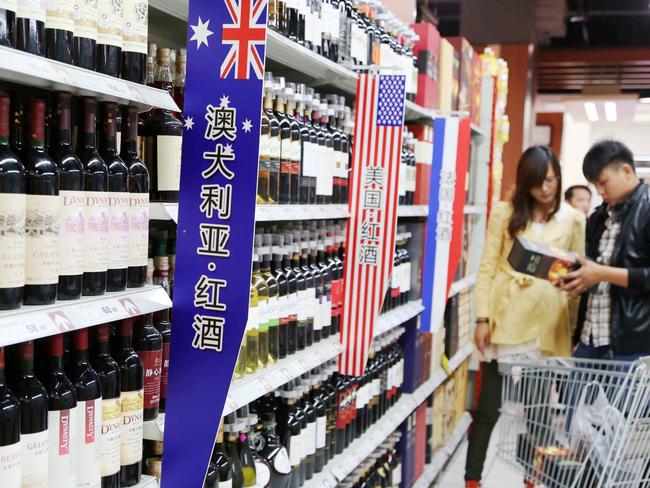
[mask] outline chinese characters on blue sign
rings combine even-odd
[[[161,488],[202,487],[207,468],[247,320],[254,227],[267,9],[266,0],[190,0],[189,33],[181,183],[173,319],[174,323],[164,441],[165,459]]]

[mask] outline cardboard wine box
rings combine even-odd
[[[472,122],[478,126],[480,126],[481,122],[480,114],[481,110],[481,99],[483,76],[481,56],[476,52],[473,59],[472,88],[472,101],[471,116]]]
[[[458,98],[454,96],[455,90],[457,93],[457,86],[454,90],[455,82],[457,82],[458,74],[454,74],[454,69],[458,69],[456,56],[456,52],[450,42],[446,39],[442,38],[440,41],[439,60],[438,85],[438,104],[440,109],[449,111],[454,109]]]
[[[508,258],[509,262],[515,271],[530,275],[539,278],[546,279],[555,285],[570,272],[578,268],[579,266],[577,254],[535,242],[521,237],[517,237]]]
[[[474,58],[478,57],[467,39],[460,37],[449,37],[448,39],[458,54],[459,55],[458,98],[458,110],[468,112],[471,118],[472,109],[473,91],[473,86],[472,82],[474,70]]]
[[[419,37],[419,39],[414,46],[414,52],[417,57],[418,71],[418,82],[416,99],[416,103],[427,108],[438,108],[438,87],[439,53],[441,36],[435,26],[430,23],[412,23],[412,28]]]
[[[414,204],[419,205],[429,205],[430,183],[433,154],[433,127],[425,124],[410,124],[409,128],[413,133],[416,139],[415,149],[416,167],[416,187],[414,197]]]

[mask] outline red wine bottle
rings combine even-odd
[[[170,309],[165,309],[160,312],[155,324],[156,328],[162,337],[162,366],[160,392],[160,412],[165,413],[166,401],[169,373],[170,347],[171,335]]]
[[[98,19],[97,0],[74,0],[74,19],[75,23],[74,30],[74,65],[91,70],[95,70],[97,35],[98,28],[97,23]]]
[[[83,294],[92,296],[101,295],[105,292],[107,280],[109,238],[109,218],[108,169],[104,161],[99,155],[96,148],[96,100],[92,98],[83,98],[83,123],[81,129],[81,141],[78,147],[78,155],[84,166],[84,185],[86,200],[86,227],[84,265],[84,272],[82,282]]]
[[[137,83],[144,84],[146,72],[146,63],[148,32],[148,0],[124,0],[123,5],[124,28],[123,35],[122,60],[122,78]]]
[[[75,23],[73,16],[74,12],[74,4],[73,0],[58,0],[54,1],[46,1],[46,13],[45,32],[46,40],[45,53],[46,57],[72,65],[73,57],[73,43]]]
[[[162,357],[163,341],[161,333],[153,326],[152,314],[146,314],[137,318],[133,337],[134,347],[144,366],[144,421],[154,420],[157,417],[159,410],[162,364]]]
[[[20,429],[22,449],[22,478],[30,477],[34,486],[47,486],[48,474],[48,396],[45,389],[34,373],[34,341],[27,341],[17,346],[18,373],[12,388],[20,403]]]
[[[122,423],[121,434],[121,452],[120,487],[134,486],[140,482],[142,470],[143,413],[144,399],[144,370],[142,361],[134,350],[132,345],[133,323],[131,319],[127,319],[120,322],[117,341],[118,345],[112,353],[120,368],[121,402]]]
[[[57,115],[58,138],[56,146],[53,151],[53,156],[59,171],[60,197],[61,203],[59,247],[59,277],[57,295],[58,300],[67,300],[80,298],[82,291],[82,283],[84,252],[85,214],[84,175],[82,163],[76,155],[72,147],[71,132],[71,94],[61,91],[57,96]]]
[[[118,2],[111,0],[98,0],[97,4],[98,12],[98,24],[96,58],[96,63],[97,71],[106,74],[119,78],[121,73],[123,25],[123,2]]]
[[[0,92],[0,212],[4,217],[0,222],[0,310],[14,309],[21,306],[23,298],[23,288],[25,284],[25,234],[24,230],[26,202],[25,189],[25,169],[12,150],[9,144],[9,135],[10,99],[8,94]]]
[[[109,341],[110,325],[104,324],[96,327],[94,333],[94,343],[91,361],[93,366],[99,377],[101,387],[102,407],[101,438],[101,488],[120,488],[120,472],[121,426],[122,420],[120,404],[120,373],[118,363],[110,356]]]
[[[133,107],[125,107],[123,111],[123,132],[121,152],[120,156],[129,168],[128,189],[130,197],[129,204],[129,243],[128,266],[128,287],[143,287],[146,280],[148,252],[149,208],[149,172],[140,158],[137,151],[138,141],[138,118],[137,109]]]
[[[117,105],[112,102],[106,102],[103,107],[102,121],[103,125],[101,155],[108,167],[109,181],[108,185],[109,195],[109,251],[108,258],[107,291],[121,291],[126,289],[128,264],[129,240],[130,196],[128,192],[128,167],[118,154],[116,143],[116,127]]]
[[[48,418],[49,446],[48,479],[53,480],[60,480],[75,479],[77,437],[79,433],[76,429],[78,425],[78,414],[76,394],[74,386],[64,371],[63,349],[63,335],[61,334],[47,338],[48,362],[47,372],[43,380],[48,396]]]
[[[6,383],[5,376],[5,361],[4,348],[0,346],[0,471],[2,475],[3,486],[7,486],[7,488],[20,488],[21,484],[21,454],[20,431],[20,405],[18,399],[9,388]]]
[[[17,1],[11,0],[8,2],[3,2],[3,4],[0,8],[0,45],[15,48],[16,46],[16,19]]]
[[[26,276],[24,292],[24,305],[42,305],[54,303],[57,294],[59,249],[59,223],[60,207],[58,170],[55,163],[44,150],[44,126],[45,104],[42,99],[30,99],[26,123],[25,146],[22,159],[25,166],[27,199],[26,210],[26,253],[25,260]]]
[[[88,329],[80,329],[72,333],[71,346],[71,360],[69,377],[73,383],[76,391],[78,405],[77,442],[77,465],[76,472],[77,486],[88,487],[95,487],[99,486],[101,475],[101,448],[102,402],[100,378],[89,362],[88,339]]]
[[[45,0],[37,0],[35,1],[19,1],[17,7],[16,15],[17,19],[17,33],[16,48],[40,56],[45,56],[45,25],[46,15]]]

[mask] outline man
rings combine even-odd
[[[588,221],[586,247],[588,260],[580,259],[580,269],[568,275],[562,288],[573,296],[583,294],[574,339],[577,345],[574,355],[581,358],[631,360],[650,353],[650,189],[637,178],[633,155],[629,149],[620,142],[608,140],[595,144],[584,158],[583,171],[586,178],[595,185],[604,202],[593,214]]]
[[[565,200],[568,204],[584,213],[588,217],[591,210],[592,197],[592,193],[589,187],[585,185],[574,185],[565,190]]]

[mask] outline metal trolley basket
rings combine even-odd
[[[503,375],[502,405],[498,443],[498,456],[517,469],[522,470],[527,481],[534,481],[537,487],[556,488],[650,487],[650,357],[633,362],[585,360],[569,358],[548,358],[531,361],[517,361],[500,363],[500,371]]]

